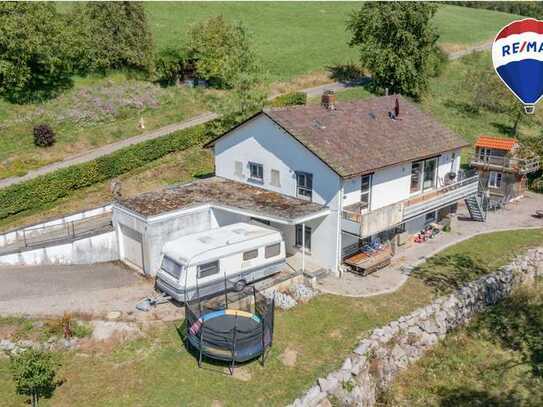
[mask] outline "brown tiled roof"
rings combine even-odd
[[[477,140],[475,144],[476,147],[483,147],[501,150],[507,151],[511,151],[516,144],[518,143],[517,140],[510,138],[504,138],[485,136],[480,136]]]
[[[256,215],[270,216],[287,220],[292,220],[324,210],[325,206],[273,192],[257,187],[229,180],[219,177],[212,177],[193,182],[189,184],[166,188],[158,191],[145,193],[129,198],[119,200],[118,204],[145,217],[158,215],[180,209],[193,207],[204,204],[213,204],[245,210]]]
[[[361,101],[336,103],[336,110],[330,111],[318,105],[312,105],[273,109],[265,109],[264,113],[283,128],[315,154],[341,176],[346,177],[366,173],[382,167],[427,157],[469,145],[465,141],[435,120],[427,113],[421,112],[414,104],[399,96],[383,96]],[[396,97],[398,97],[400,113],[398,119],[391,119],[388,113],[394,111]]]

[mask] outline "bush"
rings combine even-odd
[[[155,77],[157,82],[164,86],[177,84],[183,77],[186,60],[186,55],[180,50],[172,48],[168,48],[159,52],[155,60]]]
[[[39,147],[48,147],[52,146],[55,142],[55,135],[52,129],[46,124],[41,124],[34,127],[33,131],[34,139],[34,144]]]
[[[55,377],[58,364],[51,353],[28,349],[21,354],[12,358],[10,366],[14,381],[16,385],[16,390],[18,394],[30,396],[32,401],[32,406],[37,406],[40,396],[49,397],[52,393],[57,384],[55,381]]]
[[[276,107],[280,107],[298,105],[305,105],[307,101],[307,95],[302,92],[293,92],[287,94],[281,95],[273,99],[272,106]]]
[[[206,141],[209,133],[207,124],[173,133],[170,135],[131,146],[89,162],[58,170],[49,174],[35,178],[29,181],[7,187],[0,190],[0,219],[25,211],[42,209],[53,203],[60,198],[68,196],[71,192],[118,176],[164,156],[169,153],[185,149],[196,144]]]

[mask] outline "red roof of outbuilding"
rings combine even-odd
[[[517,144],[517,140],[510,138],[503,138],[484,136],[480,136],[474,145],[477,147],[483,147],[501,150],[510,151]]]

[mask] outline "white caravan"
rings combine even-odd
[[[236,282],[238,287],[242,287],[246,284],[278,272],[285,266],[285,246],[280,232],[265,226],[247,223],[238,223],[185,236],[164,244],[161,267],[156,277],[156,288],[179,302],[189,301],[198,296],[207,296],[224,290],[225,284],[225,279]]]

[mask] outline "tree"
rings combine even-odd
[[[262,70],[252,46],[250,35],[241,23],[235,24],[230,23],[221,16],[216,16],[208,19],[192,27],[189,31],[188,55],[190,60],[194,61],[197,73],[201,78],[209,81],[218,87],[229,88],[239,85],[241,80],[252,84]],[[240,78],[241,73],[251,76],[244,81]]]
[[[55,377],[58,364],[51,353],[28,349],[21,354],[11,359],[10,367],[16,386],[16,390],[18,394],[26,395],[31,397],[32,407],[37,407],[39,402],[39,398],[43,396],[49,397],[56,386]]]
[[[227,42],[232,45],[225,54],[220,56],[221,63],[220,72],[221,80],[230,90],[223,96],[215,101],[215,110],[221,114],[221,119],[215,122],[216,126],[215,131],[219,133],[242,121],[262,108],[267,94],[264,85],[266,74],[253,49],[250,36],[243,25],[239,24],[230,26],[227,30],[232,37]],[[202,65],[209,66],[214,65],[211,60]],[[196,59],[197,70],[199,71],[200,60]]]
[[[165,86],[179,83],[183,76],[186,63],[186,56],[183,51],[175,48],[166,48],[159,52],[155,60],[155,80]]]
[[[75,51],[74,57],[79,61],[78,68],[81,73],[96,72],[104,72],[109,69],[127,68],[141,70],[148,72],[152,69],[153,51],[153,45],[152,36],[146,20],[145,12],[142,2],[87,2],[77,5],[71,17],[73,21],[74,33],[71,46]]]
[[[473,68],[468,71],[467,78],[478,78],[472,82],[472,106],[476,112],[484,109],[492,112],[505,114],[511,122],[510,135],[517,137],[520,124],[530,119],[525,113],[522,104],[501,81],[493,69],[480,69],[483,62],[483,54],[479,53],[467,58],[473,63]]]
[[[361,65],[371,73],[375,84],[382,88],[388,88],[391,92],[404,94],[418,97],[426,90],[429,77],[433,68],[431,64],[436,63],[435,55],[438,51],[436,45],[438,37],[436,30],[431,24],[431,20],[437,9],[436,5],[428,3],[402,2],[368,2],[363,5],[360,10],[353,13],[348,22],[348,28],[352,33],[352,38],[349,45],[359,47]]]
[[[71,66],[64,21],[56,11],[54,3],[0,2],[0,94],[12,101],[20,103],[48,98],[56,95],[58,91],[71,85]]]

